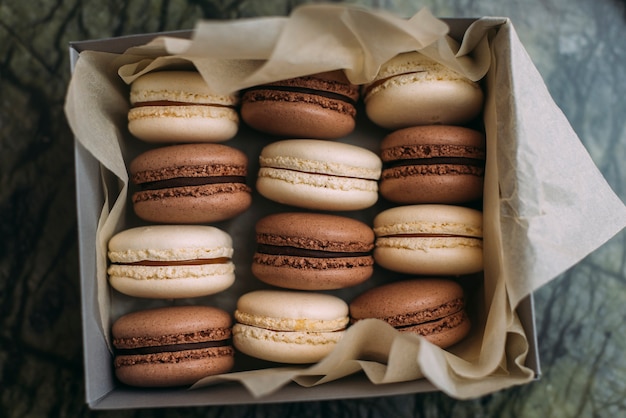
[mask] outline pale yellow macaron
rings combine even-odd
[[[148,73],[138,78],[131,84],[130,95],[131,108],[128,114],[128,129],[132,135],[147,142],[162,143],[197,142],[221,142],[231,139],[236,135],[239,125],[239,117],[235,108],[238,103],[238,95],[220,95],[213,92],[197,71],[159,71]]]
[[[376,238],[374,256],[376,263],[387,269],[402,273],[424,275],[461,275],[477,273],[483,270],[483,249],[482,212],[470,208],[450,205],[428,204],[399,206],[381,212],[374,218],[373,225]]]
[[[217,293],[231,286],[235,279],[235,266],[231,259],[234,251],[231,236],[217,227],[202,225],[154,225],[127,229],[113,236],[108,243],[108,256],[110,263],[108,270],[109,281],[112,287],[122,293],[135,297],[168,299],[198,297]]]
[[[317,210],[345,211],[365,209],[374,205],[378,199],[378,182],[382,169],[382,162],[376,153],[355,145],[331,141],[311,139],[291,139],[273,142],[262,149],[259,159],[260,166],[256,186],[259,193],[270,200],[293,206]]]
[[[307,291],[273,290],[259,290],[244,294],[239,298],[234,316],[237,322],[233,328],[233,342],[237,350],[252,357],[275,362],[300,364],[317,362],[330,353],[341,339],[349,320],[347,303],[335,296]]]
[[[382,127],[394,130],[412,126],[440,124],[459,125],[469,122],[481,113],[484,99],[482,90],[479,84],[450,69],[418,52],[409,52],[398,55],[382,65],[375,79],[363,87],[363,94],[367,115],[371,121]]]

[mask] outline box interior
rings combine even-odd
[[[96,300],[95,234],[104,199],[101,178],[108,173],[102,173],[98,162],[80,143],[75,142],[77,208],[78,212],[80,264],[86,392],[86,401],[92,409],[113,409],[182,406],[285,402],[374,397],[432,391],[437,389],[425,379],[397,384],[374,385],[361,373],[340,380],[309,388],[303,388],[293,382],[272,395],[259,399],[252,398],[245,388],[238,384],[222,384],[196,390],[180,389],[136,389],[117,384],[113,375],[111,354],[108,349],[100,323],[98,309],[87,302]],[[92,41],[75,42],[70,45],[72,68],[81,51],[88,50],[121,53],[130,47],[143,44],[154,38],[157,34],[147,34]],[[540,376],[532,295],[522,302],[518,308],[518,313],[530,345],[526,366],[534,370],[536,376]],[[245,264],[250,262],[242,258],[239,264],[235,258],[237,269],[237,283],[218,297],[211,297],[193,302],[210,304],[231,311],[238,296],[243,293],[241,281],[253,281]],[[381,139],[384,132],[367,121],[359,120],[357,130],[344,141],[374,149],[376,142]],[[244,150],[250,155],[257,155],[261,148],[272,139],[268,138],[259,140],[258,134],[242,125],[236,138],[225,144]],[[147,302],[120,295],[112,291],[112,304],[118,307],[113,309],[113,315],[117,316],[127,309],[138,309]],[[444,19],[450,26],[452,36],[459,39],[474,19]],[[150,146],[133,139],[126,157],[131,158]],[[266,212],[284,211],[290,209],[269,203],[253,212],[257,218]],[[250,162],[248,184],[253,184],[258,165],[251,157]],[[364,288],[334,292],[348,300]],[[132,215],[132,210],[127,210],[126,227],[134,226],[139,221]],[[189,37],[190,30],[164,33],[169,36]],[[254,359],[243,360],[241,368],[254,368],[257,364]],[[367,288],[385,280],[382,276],[368,282]],[[373,213],[383,210],[378,206],[362,215],[369,217]],[[247,283],[245,291],[262,283]],[[247,239],[251,246],[255,238],[251,234]],[[234,226],[228,222],[223,225],[228,230]],[[256,194],[252,197],[256,201],[263,198]],[[254,231],[240,232],[248,235]]]

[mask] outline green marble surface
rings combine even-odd
[[[91,416],[142,417],[247,416],[403,416],[622,417],[626,407],[626,239],[624,231],[535,294],[539,345],[543,374],[540,380],[474,400],[458,401],[437,393],[338,401],[228,407],[91,412],[85,404],[84,395],[74,180],[73,138],[63,115],[64,96],[69,78],[68,42],[72,41],[193,27],[198,18],[234,19],[239,17],[287,14],[302,1],[177,1],[120,0],[110,1],[0,1],[0,417]],[[626,13],[624,0],[488,0],[392,1],[358,1],[409,16],[425,6],[440,17],[510,16],[521,39],[546,82],[557,104],[562,108],[594,160],[622,201],[626,201],[626,129],[624,121],[626,105]]]

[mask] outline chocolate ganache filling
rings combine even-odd
[[[319,90],[303,87],[292,86],[274,85],[262,85],[260,86],[252,87],[245,90],[245,93],[252,92],[256,90],[269,90],[289,92],[304,94],[321,96],[333,100],[337,100],[342,101],[353,106],[356,106],[356,101],[349,97],[338,93],[327,91]]]
[[[214,184],[235,183],[241,183],[245,184],[246,180],[244,176],[212,176],[210,177],[188,177],[174,178],[141,183],[140,186],[142,190],[154,190],[190,186],[197,186]]]
[[[397,160],[385,163],[384,168],[386,169],[405,166],[418,165],[462,165],[480,167],[484,167],[484,160],[472,158],[460,157],[436,157],[432,158],[418,158]]]
[[[263,244],[258,244],[257,251],[259,253],[271,255],[290,256],[320,258],[331,258],[354,257],[360,257],[369,256],[370,252],[343,252],[307,249],[289,246],[282,246]]]
[[[231,344],[230,339],[226,340],[218,341],[210,341],[190,343],[170,344],[172,345],[152,346],[142,347],[122,349],[117,348],[115,351],[117,355],[144,355],[168,352],[173,352],[191,350],[210,348],[227,346]]]

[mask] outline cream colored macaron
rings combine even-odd
[[[347,211],[364,209],[373,206],[378,199],[378,182],[382,169],[382,163],[379,157],[373,152],[364,148],[344,143],[311,139],[292,139],[274,142],[263,148],[259,158],[260,166],[256,186],[260,194],[271,200],[293,206],[317,210]]]
[[[192,71],[160,71],[148,73],[136,79],[131,85],[130,96],[131,108],[128,114],[128,127],[131,134],[144,141],[158,143],[199,142],[220,142],[228,140],[237,134],[239,123],[239,117],[235,107],[238,103],[238,97],[234,95],[218,95],[211,90],[198,72]]]
[[[120,292],[131,296],[147,298],[186,298],[203,296],[217,293],[230,287],[235,281],[234,265],[231,260],[233,253],[232,239],[229,234],[215,227],[202,225],[156,225],[134,228],[122,231],[111,238],[108,244],[108,256],[110,263],[108,270],[109,281],[112,287]]]
[[[469,122],[481,113],[484,98],[480,85],[418,52],[409,52],[398,55],[382,65],[375,79],[363,87],[363,95],[367,114],[370,120],[382,127],[394,130],[411,126],[441,124],[457,125]]]
[[[376,263],[387,269],[401,273],[425,275],[460,275],[476,273],[483,270],[482,213],[474,209],[459,206],[434,204],[399,206],[383,211],[376,216],[373,222],[376,238],[374,256]]]
[[[273,290],[259,290],[244,294],[239,298],[234,316],[237,322],[233,328],[233,342],[237,350],[252,357],[275,362],[300,364],[317,362],[330,353],[342,337],[349,321],[347,304],[340,298],[326,294],[303,291]]]

